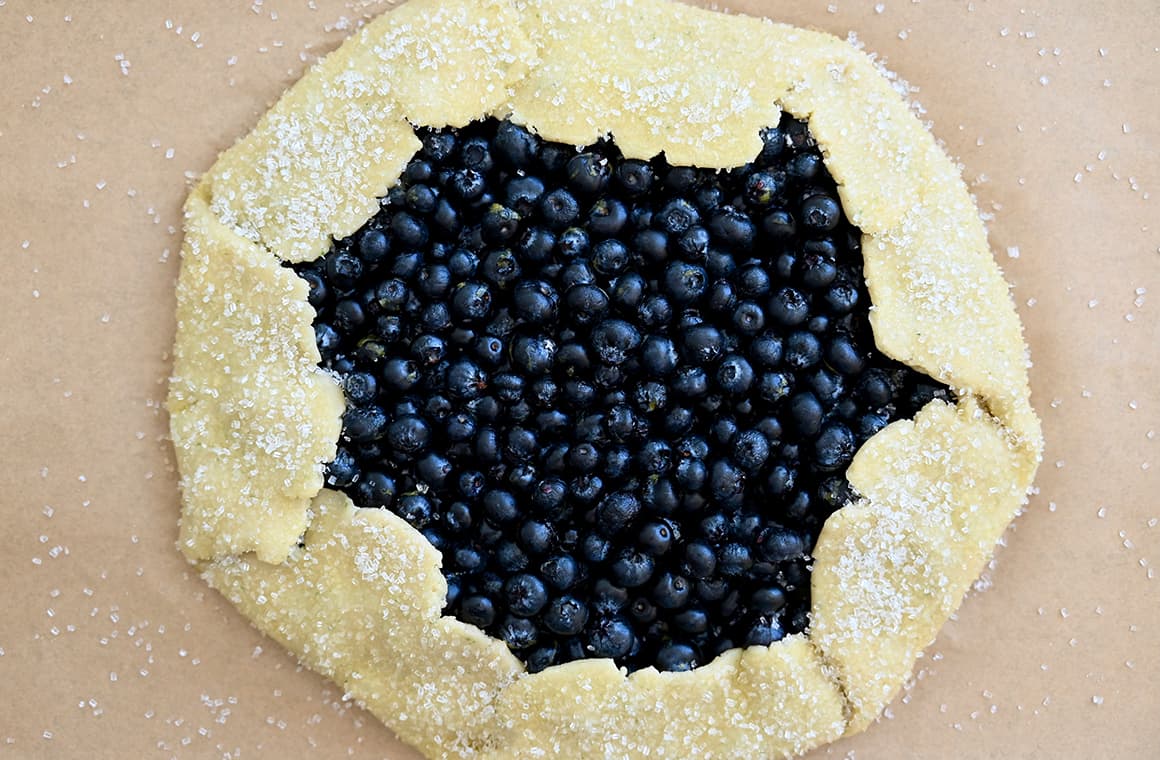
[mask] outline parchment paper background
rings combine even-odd
[[[180,206],[189,182],[242,133],[315,56],[335,47],[358,19],[388,7],[372,0],[127,0],[99,3],[64,0],[0,0],[0,575],[0,757],[107,758],[416,757],[385,729],[255,631],[192,573],[174,548],[178,500],[163,408],[180,237]],[[1160,141],[1160,11],[1154,0],[839,0],[747,1],[730,6],[845,35],[851,30],[910,83],[989,214],[993,248],[1013,285],[1034,357],[1034,402],[1044,419],[1048,449],[1031,506],[1007,537],[983,594],[972,595],[921,662],[916,683],[869,732],[818,752],[816,758],[1160,758],[1160,439]]]

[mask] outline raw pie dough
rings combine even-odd
[[[189,197],[177,309],[178,327],[169,407],[184,496],[180,545],[204,576],[262,630],[337,683],[411,744],[433,757],[783,757],[864,729],[898,691],[921,651],[956,607],[1026,497],[1042,448],[1039,423],[1030,405],[1022,329],[973,202],[954,165],[867,56],[835,37],[747,17],[729,16],[656,0],[415,0],[367,25],[290,89],[248,136],[222,155]],[[874,338],[881,351],[955,388],[959,403],[932,402],[913,419],[892,423],[860,449],[847,475],[860,497],[828,519],[813,555],[811,630],[768,646],[734,649],[690,673],[660,673],[648,667],[626,677],[610,660],[575,661],[531,676],[503,643],[441,612],[446,588],[438,554],[418,532],[387,510],[356,509],[345,495],[323,488],[323,463],[334,456],[345,401],[336,380],[319,368],[306,283],[282,263],[314,259],[365,223],[418,147],[411,125],[460,126],[487,116],[509,116],[550,140],[584,145],[611,133],[626,157],[649,158],[664,151],[670,163],[722,168],[744,164],[760,151],[759,129],[777,123],[781,108],[808,119],[852,222],[861,228]]]

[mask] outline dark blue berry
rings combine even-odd
[[[653,218],[653,223],[662,231],[669,235],[677,235],[686,231],[700,221],[700,214],[694,206],[682,198],[678,198],[667,203]]]
[[[682,608],[688,601],[691,590],[690,582],[682,576],[667,572],[660,576],[653,588],[651,599],[659,607],[670,610]]]
[[[726,459],[721,459],[714,462],[710,470],[709,483],[710,495],[718,505],[727,508],[735,508],[740,507],[744,499],[745,485],[745,475],[736,465]]]
[[[576,560],[570,555],[561,555],[550,558],[540,565],[540,574],[547,584],[558,590],[566,590],[571,588],[580,580],[580,572]]]
[[[629,653],[636,642],[636,638],[631,628],[627,622],[619,618],[606,618],[595,621],[587,630],[585,648],[593,657],[604,658],[619,658]]]
[[[652,578],[655,568],[655,561],[651,555],[625,548],[614,560],[610,568],[610,577],[617,585],[627,588],[636,588],[646,583]]]
[[[739,395],[746,393],[754,382],[754,372],[748,361],[742,356],[733,353],[723,359],[717,369],[717,383],[721,390],[728,394]]]
[[[578,634],[584,629],[588,619],[588,609],[582,602],[571,596],[562,596],[554,599],[549,603],[543,615],[543,621],[546,628],[556,634],[562,636],[570,636]]]
[[[535,646],[539,639],[536,623],[530,619],[507,615],[501,623],[496,633],[513,651],[521,651]]]
[[[550,229],[562,230],[573,224],[579,216],[580,210],[576,199],[566,190],[559,188],[548,193],[540,200],[539,208],[540,216]]]
[[[640,195],[650,190],[653,184],[654,176],[652,169],[647,162],[638,160],[629,159],[622,162],[615,170],[615,177],[618,184],[630,195]]]
[[[665,294],[672,298],[679,303],[690,303],[703,296],[708,284],[708,276],[704,268],[697,265],[675,260],[665,268],[663,285]]]
[[[491,599],[485,596],[474,595],[462,599],[460,606],[460,615],[464,621],[482,628],[487,628],[494,622],[496,615],[495,605]]]
[[[497,129],[493,145],[495,151],[516,169],[530,168],[540,149],[541,139],[525,128],[508,121],[502,121]]]
[[[602,157],[593,153],[579,153],[569,160],[565,167],[565,173],[570,187],[578,193],[589,195],[595,195],[601,192],[608,183],[611,175],[611,169],[607,161]]]

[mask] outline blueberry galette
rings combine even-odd
[[[178,331],[169,408],[183,486],[181,549],[245,615],[428,755],[455,757],[784,757],[865,728],[892,697],[969,586],[1026,496],[1043,444],[1029,397],[1021,327],[973,203],[954,165],[865,55],[829,35],[657,1],[414,0],[365,27],[287,92],[250,134],[223,155],[189,196],[178,301]]]

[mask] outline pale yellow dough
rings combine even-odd
[[[413,0],[366,26],[292,87],[245,139],[223,154],[189,198],[178,295],[178,333],[169,406],[184,491],[181,548],[255,625],[336,682],[404,738],[432,757],[786,757],[866,727],[897,692],[919,654],[954,610],[1026,496],[1043,446],[1030,403],[1021,326],[972,200],[951,161],[866,56],[837,38],[756,19],[714,13],[658,0]],[[584,145],[610,133],[627,156],[718,168],[742,165],[759,152],[761,127],[776,123],[782,108],[809,120],[852,221],[861,228],[875,339],[882,351],[954,387],[960,403],[931,402],[914,420],[893,423],[860,449],[847,475],[860,498],[829,518],[814,553],[812,630],[769,646],[731,651],[690,673],[620,672],[608,661],[578,661],[530,676],[503,644],[440,612],[446,589],[437,550],[390,512],[355,509],[344,495],[322,489],[322,466],[335,452],[344,400],[335,380],[318,368],[305,283],[280,263],[313,259],[363,224],[418,147],[410,125],[457,126],[489,116],[509,116],[551,140]]]

